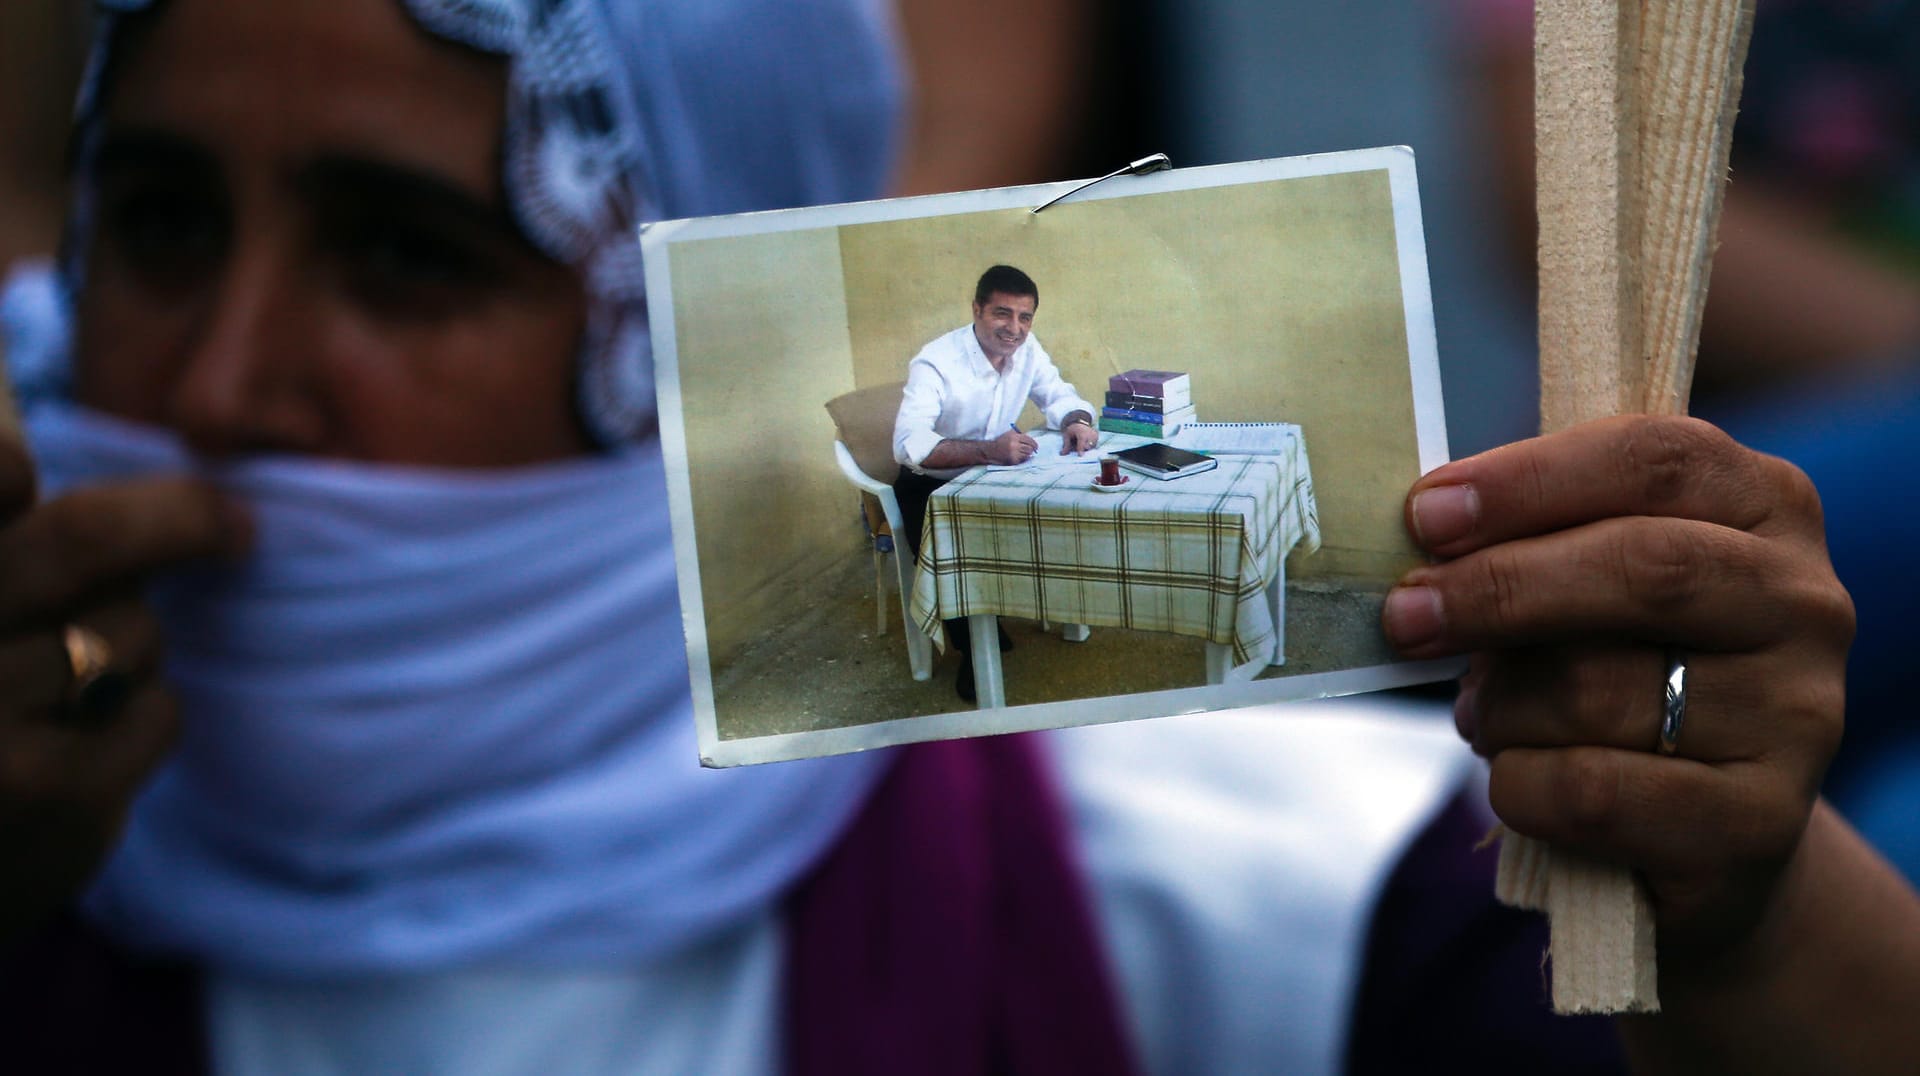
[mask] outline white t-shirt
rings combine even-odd
[[[1391,869],[1427,819],[1477,768],[1443,704],[1365,696],[1064,730],[1049,734],[1097,916],[1144,1069],[1153,1076],[1222,1076],[1254,1072],[1333,1076],[1339,1070],[1372,908]],[[776,908],[737,930],[675,957],[625,969],[489,969],[379,980],[279,983],[216,973],[210,978],[209,1011],[214,1070],[224,1076],[358,1076],[369,1073],[457,1073],[461,1076],[650,1076],[671,1073],[778,1076],[781,938]]]

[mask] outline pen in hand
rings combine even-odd
[[[1010,422],[1009,427],[1017,436],[1026,437],[1019,429],[1017,423]],[[1029,454],[1020,458],[1019,463],[1025,463],[1027,459],[1031,459],[1031,451]],[[1033,446],[1029,445],[1030,450]]]

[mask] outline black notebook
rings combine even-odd
[[[1217,466],[1217,461],[1212,457],[1155,442],[1116,452],[1115,456],[1124,468],[1158,479],[1170,479],[1211,470]]]

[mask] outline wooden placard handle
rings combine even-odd
[[[1754,0],[1535,0],[1535,72],[1542,432],[1618,413],[1685,413]],[[1658,1011],[1653,913],[1643,886],[1623,867],[1588,860],[1509,832],[1503,840],[1495,894],[1510,904],[1545,911],[1550,918],[1554,1008],[1561,1012]]]

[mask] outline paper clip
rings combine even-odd
[[[1030,211],[1035,214],[1067,198],[1101,182],[1124,175],[1143,175],[1168,169],[1172,167],[1170,159],[1166,153],[1156,153],[1132,162],[1107,174],[1087,181],[1053,198]]]

